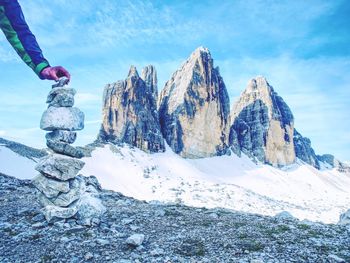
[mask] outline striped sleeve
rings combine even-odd
[[[17,0],[0,0],[0,27],[4,33],[7,39],[21,58],[29,67],[33,69],[36,74],[41,78],[40,74],[43,69],[49,66],[48,61],[44,57],[35,37],[30,30],[26,22],[20,6]]]

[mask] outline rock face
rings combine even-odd
[[[294,146],[297,159],[298,158],[304,162],[318,169],[328,168],[334,168],[341,172],[350,174],[350,167],[346,164],[336,159],[333,155],[329,154],[317,155],[311,145],[310,139],[302,136],[298,131],[294,129]]]
[[[63,219],[70,218],[75,216],[82,224],[90,224],[93,217],[99,217],[104,211],[102,204],[93,194],[87,191],[91,188],[81,176],[77,176],[79,172],[84,166],[84,162],[78,159],[83,157],[83,153],[78,149],[70,145],[76,138],[76,130],[81,130],[84,126],[84,115],[78,108],[73,108],[74,100],[75,90],[67,86],[68,80],[63,77],[57,84],[53,86],[47,98],[48,108],[43,114],[40,125],[43,130],[52,131],[46,134],[47,145],[54,153],[48,155],[40,159],[35,168],[40,174],[31,182],[38,190],[38,198],[39,202],[43,207],[42,211],[47,221],[54,219]]]
[[[160,122],[163,135],[173,151],[187,158],[196,158],[220,155],[226,153],[228,140],[226,131],[228,127],[229,115],[229,97],[224,83],[218,68],[214,68],[213,61],[209,49],[201,47],[194,51],[184,64],[177,70],[166,84],[160,95],[159,104],[159,108]]]
[[[311,142],[309,138],[303,137],[295,128],[294,133],[294,145],[296,156],[296,157],[310,165],[313,166],[318,169],[320,168],[320,164],[318,159],[313,148],[311,146]]]
[[[289,165],[295,161],[295,153],[293,141],[294,122],[292,113],[287,105],[279,95],[274,91],[265,78],[260,76],[250,80],[247,87],[233,107],[231,114],[231,125],[229,138],[231,144],[236,150],[238,145],[240,150],[249,156],[254,157],[261,161],[277,166]]]
[[[341,172],[350,174],[350,166],[347,164],[336,159],[333,155],[329,154],[324,154],[322,155],[317,155],[317,158],[319,161],[329,165],[333,168],[335,168],[339,171]]]
[[[154,66],[149,66],[142,70],[142,77],[140,77],[135,67],[132,66],[126,80],[107,85],[104,90],[103,103],[103,120],[101,129],[99,135],[99,139],[104,142],[113,142],[120,143],[124,142],[137,147],[147,152],[163,152],[165,148],[164,140],[161,133],[157,108],[157,78]]]

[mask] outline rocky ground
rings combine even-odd
[[[350,227],[335,225],[328,225],[297,220],[292,218],[270,217],[218,209],[193,208],[180,205],[168,205],[138,201],[114,192],[104,190],[99,194],[108,211],[99,222],[95,219],[94,226],[79,226],[74,219],[47,224],[40,212],[40,208],[35,199],[35,189],[29,181],[23,181],[0,174],[0,262],[117,262],[121,263],[134,262],[307,262],[350,262]]]

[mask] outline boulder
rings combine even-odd
[[[350,209],[348,210],[340,215],[340,216],[338,224],[341,225],[350,225]]]
[[[210,53],[207,48],[200,47],[195,50],[187,60],[172,76],[167,82],[160,95],[159,102],[159,110],[160,122],[163,135],[167,142],[174,152],[179,154],[183,157],[190,158],[200,158],[225,154],[227,151],[227,144],[228,140],[227,131],[229,123],[229,98],[227,90],[218,68],[214,68],[214,63]]]
[[[295,161],[295,153],[293,140],[294,124],[294,119],[291,111],[288,106],[281,97],[277,94],[264,77],[259,76],[249,81],[248,85],[238,100],[234,105],[231,114],[231,119],[230,138],[236,138],[231,140],[231,144],[238,142],[240,150],[247,155],[260,161],[276,166],[281,166],[290,164]]]
[[[100,199],[89,193],[85,192],[86,193],[82,194],[80,199],[78,203],[78,211],[77,218],[79,223],[85,225],[91,225],[93,220],[94,219],[98,219],[106,212],[106,208],[105,207],[102,203]]]
[[[157,110],[157,85],[156,72],[153,66],[148,66],[143,72],[143,76],[146,81],[139,77],[138,73],[135,67],[131,67],[128,76],[126,80],[107,85],[104,90],[103,103],[103,120],[99,136],[100,141],[104,142],[123,143],[127,143],[148,152],[163,152],[165,148],[164,140],[160,130],[159,118]]]
[[[74,178],[83,167],[85,163],[83,161],[73,158],[67,157],[63,155],[53,154],[46,157],[42,158],[36,166],[35,169],[41,173],[53,178],[55,178],[64,181]]]
[[[68,143],[71,144],[75,142],[77,135],[77,133],[72,131],[59,130],[55,130],[46,134],[46,139],[49,140],[55,141]]]
[[[144,234],[135,234],[131,235],[131,236],[127,238],[126,243],[128,245],[133,246],[137,247],[135,246],[140,246],[143,242],[145,238]]]
[[[71,131],[82,130],[84,127],[84,113],[77,108],[73,107],[49,107],[43,114],[41,119],[40,128],[44,130],[50,131],[59,130],[66,130]]]
[[[60,181],[41,175],[43,174],[38,174],[32,181],[32,184],[41,192],[48,198],[52,198],[58,196],[59,193],[66,193],[70,190],[68,181]]]
[[[84,153],[81,150],[74,147],[67,143],[58,141],[51,140],[47,140],[46,145],[52,150],[57,153],[72,157],[76,158],[80,158],[84,157]]]

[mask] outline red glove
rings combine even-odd
[[[70,75],[68,71],[62,67],[60,66],[57,66],[53,67],[47,67],[42,70],[40,74],[42,79],[53,80],[58,81],[59,79],[60,78],[65,76],[66,77],[70,80]]]

